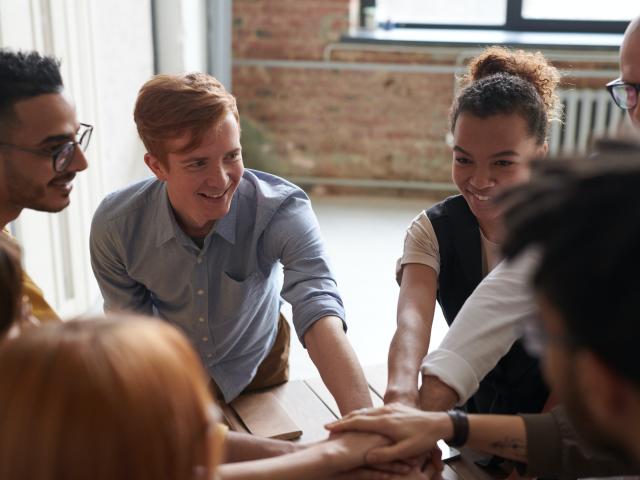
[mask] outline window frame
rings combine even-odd
[[[506,0],[507,7],[505,25],[444,24],[404,23],[397,23],[392,26],[396,28],[452,29],[479,30],[495,30],[525,32],[592,33],[624,33],[629,21],[591,21],[569,20],[531,19],[523,18],[522,14],[523,0]],[[376,6],[376,0],[360,0],[360,25],[364,27],[364,7]]]

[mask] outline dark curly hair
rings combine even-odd
[[[460,115],[465,112],[483,118],[498,114],[519,114],[525,119],[529,134],[541,145],[547,137],[549,123],[560,118],[561,107],[559,99],[555,91],[560,79],[559,71],[549,64],[540,52],[532,53],[519,50],[515,51],[500,47],[490,47],[470,62],[468,74],[462,80],[467,84],[454,101],[450,114],[450,124],[452,133]]]
[[[63,83],[60,71],[60,62],[56,59],[33,51],[29,52],[13,51],[6,49],[0,49],[0,129],[4,130],[6,124],[12,119],[13,107],[16,102],[42,94],[57,93],[63,91]]]

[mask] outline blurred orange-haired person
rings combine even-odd
[[[0,350],[0,479],[125,479],[146,480],[210,478],[221,453],[223,435],[212,411],[213,404],[199,360],[185,338],[174,328],[159,321],[129,317],[125,323],[118,318],[71,321],[61,325],[47,325],[5,342]]]
[[[351,470],[363,464],[368,449],[389,443],[379,435],[352,433],[312,445],[287,455],[246,462],[232,463],[216,468],[222,461],[227,428],[221,423],[200,361],[187,339],[176,329],[165,322],[132,315],[113,314],[106,318],[94,318],[47,325],[26,331],[0,345],[0,478],[30,480],[190,480],[198,479],[253,480],[277,478],[281,480],[304,478],[312,480]]]

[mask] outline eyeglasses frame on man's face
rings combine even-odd
[[[49,156],[52,160],[53,170],[58,173],[65,171],[71,162],[75,154],[76,148],[78,144],[83,152],[87,150],[94,127],[88,124],[80,123],[84,129],[81,133],[77,133],[78,139],[69,141],[61,145],[53,151],[34,149],[0,141],[0,146],[4,146],[42,156]]]
[[[638,104],[638,98],[640,95],[640,83],[636,83],[624,82],[620,77],[606,84],[606,87],[614,101],[619,107],[625,110],[631,110],[635,108]],[[614,93],[615,87],[629,87],[634,88],[636,93],[635,102],[633,105],[621,105]]]

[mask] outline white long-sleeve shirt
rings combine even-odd
[[[512,261],[503,261],[486,276],[463,305],[438,349],[431,352],[424,358],[421,368],[422,375],[434,375],[455,390],[460,398],[459,405],[464,404],[477,390],[480,382],[495,366],[521,335],[523,322],[530,320],[538,314],[532,289],[529,285],[531,275],[540,256],[531,249]]]

